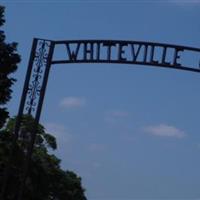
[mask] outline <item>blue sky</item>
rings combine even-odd
[[[71,64],[66,65],[56,65],[52,67],[43,109],[41,119],[47,130],[57,137],[59,147],[56,153],[62,160],[62,167],[76,172],[82,177],[88,200],[99,199],[103,200],[112,199],[117,199],[121,200],[142,198],[149,199],[195,199],[200,198],[200,128],[199,124],[200,114],[200,75],[196,73],[166,69],[132,65],[98,64]],[[14,87],[13,99],[9,102],[9,108],[11,115],[16,115],[28,61],[32,40],[35,37],[57,40],[88,39],[105,39],[136,40],[166,43],[196,47],[200,48],[200,11],[200,1],[180,1],[176,0],[150,1],[135,1],[131,0],[117,1],[112,0],[104,1],[28,1],[8,0],[1,3],[6,6],[6,23],[4,27],[8,41],[15,41],[19,43],[18,49],[23,59],[18,70],[14,75],[18,80]]]

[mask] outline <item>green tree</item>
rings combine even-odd
[[[55,137],[45,131],[45,129],[42,125],[38,125],[37,130],[37,134],[36,141],[34,145],[34,150],[33,155],[31,161],[31,167],[29,171],[28,176],[25,187],[24,199],[29,200],[86,200],[84,192],[81,182],[81,178],[77,176],[74,172],[62,170],[60,166],[60,160],[54,155],[48,152],[49,149],[55,150],[57,146]],[[22,175],[22,165],[24,157],[26,153],[28,142],[29,144],[30,135],[34,123],[34,119],[29,115],[24,115],[22,121],[22,125],[20,131],[19,138],[15,155],[15,159],[12,164],[12,176],[9,182],[9,191],[7,195],[7,200],[15,200],[18,189],[20,178],[21,173]],[[13,131],[16,118],[11,118],[8,122],[5,127],[2,131],[0,135],[0,186],[2,185],[3,173],[5,165],[8,162],[7,157],[11,143],[10,142],[13,135]]]
[[[9,115],[6,107],[5,106],[6,103],[10,100],[12,91],[11,87],[15,81],[15,79],[11,77],[10,78],[10,74],[16,71],[17,67],[17,65],[20,61],[20,56],[16,53],[17,47],[17,43],[13,42],[14,43],[6,43],[6,39],[4,31],[0,30],[0,107],[0,129],[2,128],[5,122]],[[4,7],[0,5],[0,28],[5,24],[4,13]]]

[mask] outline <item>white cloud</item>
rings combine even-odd
[[[92,152],[101,152],[105,150],[107,148],[102,144],[93,143],[93,145],[92,143],[89,147],[89,150]]]
[[[129,113],[125,111],[115,110],[116,111],[112,111],[106,112],[105,119],[105,121],[110,123],[111,121],[111,123],[116,122],[117,119],[120,119],[125,118],[129,116]]]
[[[182,138],[186,136],[185,132],[173,126],[168,125],[164,124],[159,124],[161,125],[149,126],[145,127],[144,130],[145,132],[155,136],[166,137]]]
[[[101,164],[99,162],[96,162],[92,163],[93,168],[97,168],[96,169],[101,167]]]
[[[110,115],[114,117],[126,117],[130,114],[128,112],[122,111],[114,111],[110,112]]]
[[[81,97],[76,97],[71,96],[63,98],[60,102],[60,106],[64,108],[75,108],[82,107],[84,106],[86,102],[85,98]]]

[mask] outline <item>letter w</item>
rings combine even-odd
[[[80,47],[80,43],[77,44],[75,50],[71,50],[70,47],[69,43],[66,43],[66,45],[68,56],[70,61],[76,61],[77,60],[78,54]]]

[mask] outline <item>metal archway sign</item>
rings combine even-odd
[[[35,114],[36,119],[39,121],[41,109],[49,74],[50,67],[55,64],[90,63],[98,63],[131,64],[151,66],[161,67],[196,72],[200,73],[200,48],[196,48],[176,45],[158,43],[135,41],[107,40],[77,40],[55,41],[38,39],[34,39],[31,52],[22,98],[19,115],[21,115],[24,111],[31,115]],[[61,46],[65,48],[65,58],[56,59],[56,50]],[[194,59],[192,64],[187,63],[187,55],[194,55]]]
[[[200,48],[196,48],[184,46],[151,42],[135,41],[109,40],[75,40],[55,41],[35,38],[33,41],[30,58],[27,71],[23,90],[16,123],[14,143],[17,141],[20,128],[21,119],[24,114],[29,114],[33,116],[35,121],[35,128],[31,136],[29,148],[27,152],[27,159],[24,166],[24,170],[22,178],[21,185],[18,196],[18,200],[23,200],[23,191],[28,171],[36,135],[36,128],[39,122],[40,117],[50,70],[51,66],[55,64],[74,63],[98,63],[131,64],[151,66],[161,67],[196,72],[200,73]],[[65,54],[64,58],[56,58],[56,50],[60,47],[64,48]],[[3,199],[8,177],[8,173],[4,183],[2,195]],[[192,57],[192,62],[188,62],[188,56]]]

